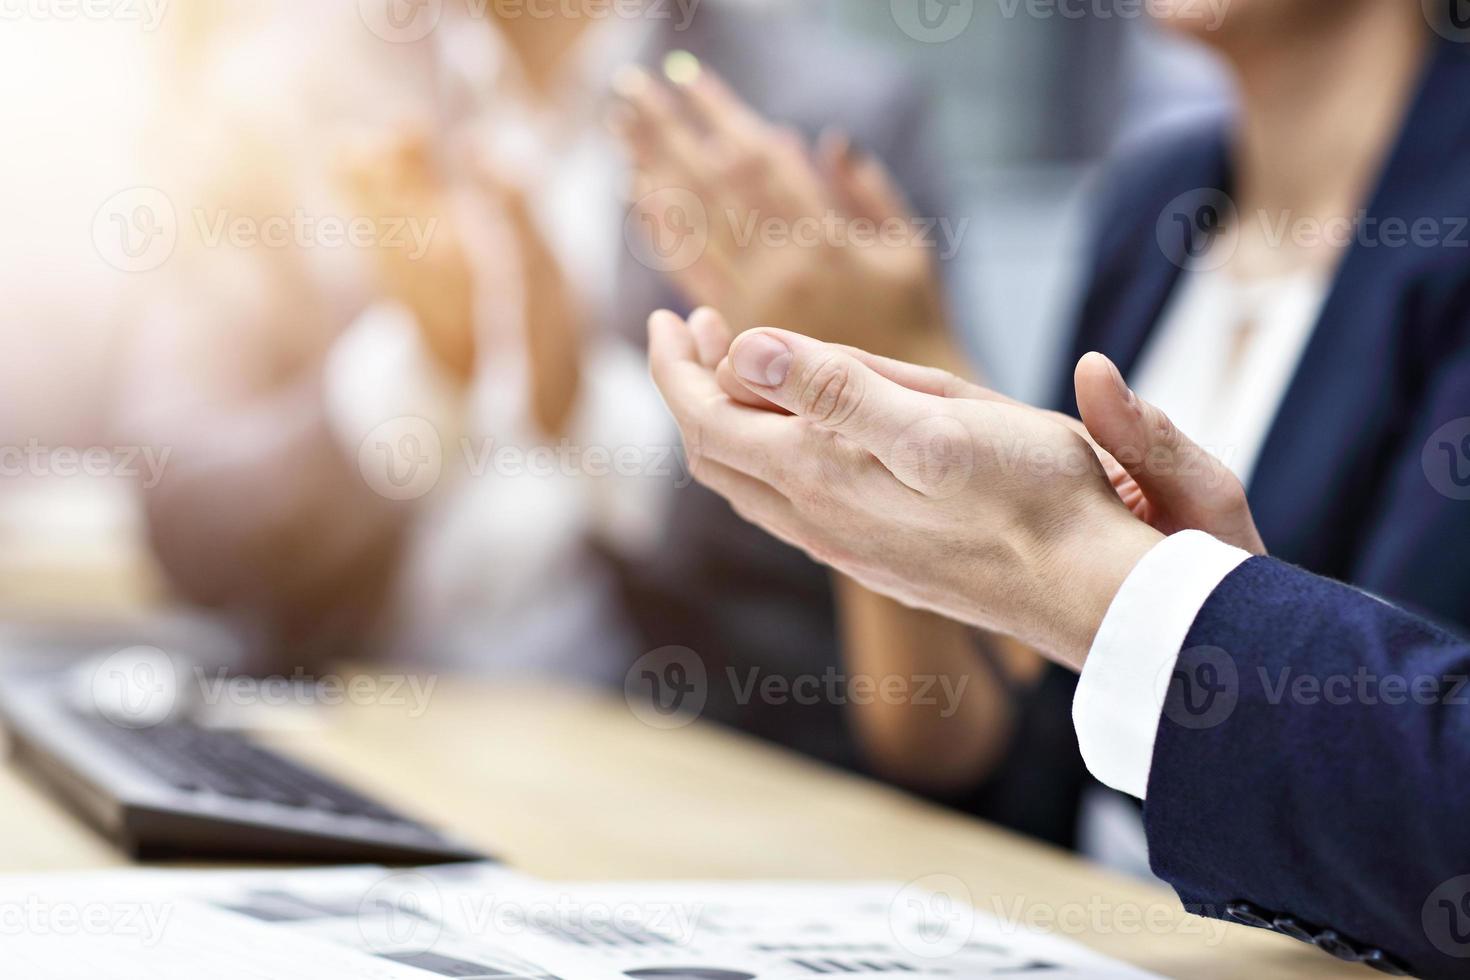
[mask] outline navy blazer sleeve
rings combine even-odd
[[[1270,928],[1388,972],[1405,971],[1428,977],[1470,976],[1470,644],[1363,593],[1268,558],[1247,561],[1222,582],[1194,622],[1176,668],[1157,735],[1145,810],[1153,866],[1193,912]]]

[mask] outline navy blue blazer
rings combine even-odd
[[[1185,640],[1158,732],[1144,811],[1153,871],[1173,885],[1188,909],[1200,914],[1272,929],[1350,961],[1426,977],[1470,976],[1470,714],[1470,644],[1394,607],[1272,559],[1251,559],[1227,576],[1206,603]]]
[[[1368,204],[1363,235],[1343,258],[1317,325],[1266,440],[1247,491],[1258,526],[1271,554],[1315,573],[1355,584],[1461,631],[1470,632],[1470,446],[1470,423],[1456,424],[1470,416],[1470,119],[1470,46],[1444,43],[1432,50],[1421,84]],[[1090,276],[1058,388],[1057,405],[1076,414],[1071,371],[1083,352],[1099,350],[1115,360],[1126,375],[1134,367],[1181,278],[1187,254],[1201,247],[1205,215],[1186,209],[1231,191],[1228,122],[1215,119],[1123,153],[1104,178]],[[1069,721],[1075,676],[1054,667],[1023,705],[1011,753],[997,773],[957,804],[982,816],[1065,846],[1075,845],[1076,818],[1083,789],[1090,783]],[[1432,236],[1402,234],[1423,219],[1431,222]]]

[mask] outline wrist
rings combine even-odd
[[[1103,619],[1125,580],[1145,555],[1164,539],[1163,535],[1112,501],[1093,514],[1078,517],[1046,533],[1034,546],[1035,559],[1032,565],[1033,594],[1039,599],[1038,622],[1041,648],[1055,661],[1075,671],[1080,671]]]

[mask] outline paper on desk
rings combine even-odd
[[[431,980],[448,977],[477,980],[763,980],[888,973],[963,979],[1035,973],[1050,978],[1143,978],[1149,975],[1064,940],[1013,928],[935,893],[900,884],[692,883],[562,884],[538,881],[488,863],[395,871],[364,867],[301,872],[211,873],[141,872],[0,879],[0,976],[47,980],[105,977],[109,980],[331,980]]]

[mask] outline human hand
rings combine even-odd
[[[475,361],[473,279],[462,232],[454,220],[449,192],[433,161],[427,131],[408,123],[390,132],[359,139],[344,150],[337,166],[338,183],[355,213],[374,219],[382,228],[389,222],[415,221],[426,234],[427,246],[422,254],[403,246],[402,235],[390,244],[383,235],[374,249],[375,270],[386,297],[402,304],[413,313],[426,347],[450,375],[464,381],[472,374]]]
[[[692,302],[717,307],[739,330],[765,323],[799,322],[818,338],[897,357],[960,363],[948,341],[949,333],[932,243],[926,242],[910,218],[910,208],[880,163],[856,151],[847,137],[833,132],[823,137],[814,160],[800,135],[764,121],[709,70],[692,61],[679,83],[670,88],[638,69],[627,69],[617,84],[622,106],[614,121],[638,169],[634,195],[651,241],[670,232],[664,221],[692,196],[703,211],[707,240],[691,263],[670,270],[671,278]]]
[[[1189,529],[1201,530],[1257,556],[1267,551],[1252,518],[1246,493],[1239,479],[1220,461],[1181,433],[1163,411],[1135,396],[1111,361],[1096,352],[1083,357],[1075,370],[1075,387],[1080,414],[1089,434],[1129,478],[1115,482],[1121,498],[1139,518],[1166,535]]]
[[[1253,520],[1245,490],[1237,477],[1223,463],[1180,432],[1159,408],[1135,396],[1109,358],[1094,352],[1081,358],[1075,372],[1076,393],[1083,421],[1050,410],[1042,413],[1088,440],[1118,498],[1139,518],[1165,535],[1188,529],[1201,530],[1253,554],[1264,555],[1267,551]],[[967,398],[1025,406],[995,392],[938,369],[904,363],[835,344],[835,349],[860,361],[888,379],[919,392],[946,398]],[[714,310],[700,309],[689,320],[702,362],[715,367],[718,384],[731,399],[749,406],[783,411],[739,379],[726,355],[732,339],[721,317]]]
[[[1123,506],[1091,443],[1059,417],[995,397],[955,397],[984,391],[939,372],[867,357],[785,331],[761,329],[739,337],[718,373],[748,389],[744,404],[729,397],[710,364],[719,340],[703,340],[674,315],[662,311],[649,320],[652,372],[683,433],[694,476],[727,498],[741,515],[872,590],[967,623],[1015,636],[1071,666],[1079,666],[1110,601],[1134,564],[1161,537]],[[749,404],[756,396],[790,415]]]
[[[384,136],[358,142],[345,156],[340,170],[343,185],[358,212],[378,219],[417,220],[427,233],[427,250],[420,256],[401,248],[379,247],[375,252],[384,292],[414,313],[427,348],[451,375],[466,382],[474,372],[476,361],[476,258],[491,280],[481,284],[490,317],[513,320],[524,335],[529,376],[530,414],[544,434],[562,433],[580,390],[581,337],[579,312],[562,271],[537,226],[523,191],[500,178],[492,165],[472,147],[458,148],[459,179],[452,183],[435,167],[426,130],[408,124]]]

